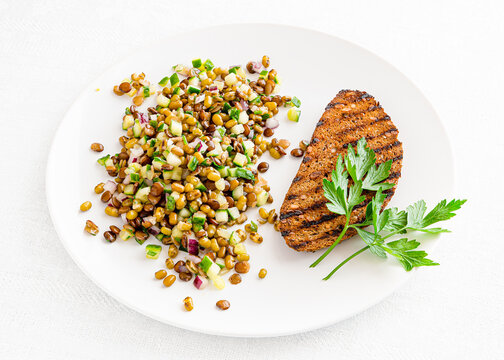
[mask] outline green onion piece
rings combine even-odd
[[[231,109],[231,105],[229,103],[225,102],[223,106],[223,111],[228,112],[229,109]]]
[[[180,87],[176,87],[173,91],[173,94],[177,95],[180,94],[181,89]]]
[[[253,232],[257,232],[258,228],[258,226],[255,222],[251,221],[251,227],[250,227]]]
[[[166,201],[166,209],[172,211],[175,209],[175,199],[171,196],[167,196]]]
[[[242,168],[237,168],[236,175],[237,177],[244,178],[249,180],[253,180],[255,178],[253,173],[250,170]]]
[[[203,63],[205,64],[203,64],[206,70],[209,71],[213,69],[214,67],[214,65],[210,59],[208,59]]]
[[[216,161],[212,161],[212,163],[213,167],[214,167],[219,170],[224,168],[224,167],[223,165],[219,165],[214,162]]]
[[[158,124],[157,120],[151,120],[150,119],[149,124],[155,128],[157,128]]]
[[[174,73],[170,78],[170,82],[171,86],[177,85],[176,84],[180,81],[178,76],[177,73]]]
[[[261,97],[259,96],[258,96],[251,101],[250,102],[250,103],[255,104],[260,102],[261,101]]]
[[[268,120],[266,119],[270,118],[270,114],[267,113],[262,115],[262,120]]]
[[[193,156],[187,166],[189,170],[194,171],[196,168],[198,164],[198,162],[197,158]]]
[[[201,67],[202,63],[201,59],[194,59],[193,61],[192,59],[192,64],[194,68],[198,68]]]
[[[129,107],[126,107],[125,110],[125,114],[127,115],[131,114],[131,112]]]
[[[110,158],[110,156],[108,153],[107,155],[98,159],[97,161],[100,165],[105,166],[106,161]]]
[[[237,120],[238,120],[240,113],[240,111],[236,108],[231,108],[229,112],[229,113],[230,118]]]
[[[187,145],[188,145],[188,143],[187,139],[185,135],[183,135],[182,138],[184,144]],[[192,111],[191,114],[192,116]]]
[[[229,73],[232,73],[237,74],[237,69],[240,67],[234,67],[229,69]]]
[[[205,255],[202,260],[199,264],[200,268],[206,273],[213,264],[214,263],[209,257]]]
[[[301,102],[297,97],[293,97],[291,101],[293,105],[299,108],[301,106]]]
[[[217,130],[221,136],[222,137],[225,135],[226,131],[227,130],[223,127],[219,127]]]
[[[146,249],[146,257],[152,259],[156,259],[158,258],[162,248],[160,245],[155,245],[149,244],[151,245],[147,245],[145,249]]]
[[[139,182],[140,180],[140,175],[136,173],[132,173],[130,174],[131,182]]]
[[[143,88],[143,92],[144,98],[148,98],[150,95],[150,90],[148,86],[144,86]]]
[[[170,78],[166,76],[167,77],[165,77],[159,81],[158,85],[159,83],[159,85],[164,87],[168,82],[170,79]]]

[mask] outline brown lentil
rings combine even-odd
[[[263,242],[263,237],[256,232],[253,232],[249,234],[250,239],[254,242],[260,244]]]
[[[290,152],[291,156],[298,157],[302,157],[304,154],[303,150],[299,148],[296,148],[294,149]]]
[[[221,300],[217,301],[216,305],[219,309],[224,310],[225,310],[229,309],[230,305],[229,301],[225,300]]]
[[[175,258],[178,254],[179,251],[178,248],[174,245],[173,244],[169,246],[168,252],[168,256],[171,258]]]
[[[80,210],[84,212],[89,210],[92,206],[92,203],[90,201],[86,201],[80,205]]]
[[[259,271],[258,275],[260,279],[261,279],[265,278],[267,274],[267,270],[263,268]]]
[[[93,222],[91,220],[87,220],[86,222],[85,231],[94,236],[98,234],[99,230],[98,226]]]
[[[112,243],[113,242],[116,240],[116,236],[113,232],[109,231],[105,231],[107,232],[104,232],[104,237],[107,241]]]
[[[103,202],[107,202],[111,199],[112,195],[110,192],[111,191],[105,191],[101,196],[101,201]]]
[[[194,307],[193,301],[191,297],[186,297],[183,302],[185,310],[188,311],[192,311]]]
[[[92,143],[90,147],[92,151],[98,152],[102,152],[104,149],[103,145],[99,143]]]
[[[172,258],[168,258],[165,260],[165,264],[168,269],[173,269],[174,267],[174,263]]]
[[[241,276],[239,274],[235,273],[236,274],[231,275],[229,279],[229,282],[233,285],[235,285],[241,283]]]
[[[131,91],[132,87],[130,83],[128,82],[122,82],[119,86],[119,90],[123,93],[129,93]]]
[[[250,264],[247,262],[249,261],[240,261],[235,264],[235,271],[238,273],[248,273],[250,269]]]
[[[191,280],[193,276],[194,275],[190,272],[180,272],[179,275],[180,280],[187,282]]]
[[[97,194],[101,194],[104,190],[104,184],[103,182],[98,184],[97,184],[94,189],[95,193]]]
[[[109,226],[111,232],[115,234],[116,235],[118,235],[119,234],[121,230],[116,226],[114,225],[110,225],[112,226]]]
[[[262,58],[262,65],[266,68],[268,68],[270,64],[270,60],[268,56],[266,55],[265,54]]]
[[[270,137],[274,135],[274,130],[270,128],[266,128],[263,133],[263,136],[266,137]]]
[[[167,273],[166,270],[162,269],[163,270],[158,270],[155,274],[155,278],[159,280],[160,280],[166,277]]]
[[[175,275],[171,274],[172,275],[168,275],[163,281],[163,285],[166,287],[168,287],[172,286],[176,279]]]

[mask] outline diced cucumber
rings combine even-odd
[[[219,180],[215,182],[215,186],[217,190],[223,191],[225,188],[225,183],[226,183],[224,179],[223,178],[219,179]]]
[[[244,126],[241,124],[237,124],[230,129],[230,130],[232,134],[237,134],[235,135],[241,134],[245,131]]]
[[[206,221],[206,214],[201,211],[199,211],[194,214],[192,219],[193,223],[203,225]]]
[[[163,159],[159,157],[154,157],[153,161],[152,162],[152,166],[157,170],[161,170],[163,165],[166,164],[166,161]]]
[[[301,112],[302,111],[298,109],[293,107],[294,108],[289,109],[287,116],[289,120],[294,122],[298,122],[300,117]]]
[[[176,181],[180,181],[182,179],[182,175],[183,169],[179,167],[177,167],[172,170],[172,174],[171,179]]]
[[[162,94],[159,94],[156,99],[158,105],[165,108],[169,106],[170,101],[171,100]]]
[[[214,67],[214,65],[210,59],[207,59],[203,64],[203,65],[207,71],[209,71],[213,69]]]
[[[215,264],[216,262],[216,266],[217,264],[221,269],[225,267],[225,264],[224,259],[220,258],[217,258]]]
[[[170,131],[172,135],[177,136],[181,136],[182,134],[182,125],[180,122],[173,120],[173,117],[170,124]]]
[[[125,130],[126,130],[135,124],[134,118],[130,113],[129,115],[125,115],[123,119],[122,129]]]
[[[202,62],[201,59],[194,59],[193,61],[192,59],[192,64],[194,68],[198,68],[202,66]]]
[[[228,169],[229,177],[237,177],[237,172],[238,168],[234,167],[235,168],[230,168]]]
[[[205,255],[202,260],[199,264],[200,267],[206,274],[210,268],[214,263],[207,255]]]
[[[124,194],[129,195],[133,195],[134,193],[134,186],[133,184],[129,184],[124,187]]]
[[[138,120],[136,120],[133,126],[133,136],[138,138],[139,137],[141,136],[142,128]]]
[[[172,230],[172,234],[173,238],[179,241],[180,241],[183,235],[183,233],[176,225]]]
[[[247,111],[243,111],[239,113],[238,123],[242,124],[246,124],[249,120],[249,115],[248,117]]]
[[[251,140],[247,140],[243,141],[243,147],[245,151],[246,155],[247,155],[250,157],[252,157],[254,154],[255,145],[254,144]]]
[[[197,87],[199,85],[200,81],[198,78],[199,77],[193,76],[195,77],[192,77],[188,79],[188,83],[189,87],[192,86],[194,87],[195,86]]]
[[[247,165],[247,159],[245,155],[240,153],[237,153],[234,158],[233,161],[234,164],[238,166],[243,167],[246,163]]]
[[[218,223],[227,223],[228,221],[228,214],[227,210],[223,209],[220,209],[216,211],[216,213],[215,218]]]
[[[146,246],[146,257],[152,259],[156,259],[158,258],[162,248],[160,245],[153,245],[151,244]]]
[[[130,239],[134,236],[134,234],[133,232],[129,230],[124,229],[122,230],[121,230],[119,234],[119,238],[124,241],[126,241]]]
[[[180,210],[178,214],[179,216],[180,217],[185,218],[189,218],[191,216],[191,212],[186,208],[184,208]]]
[[[180,82],[178,81],[180,81],[178,76],[177,73],[173,73],[175,74],[171,75],[170,79],[170,83],[172,87],[178,83]]]
[[[172,196],[168,196],[167,195],[166,202],[165,208],[170,211],[173,211],[175,208],[175,203],[176,201],[174,197]]]
[[[237,233],[236,231],[233,231],[230,236],[229,241],[230,244],[234,246],[235,246],[240,243],[241,243],[241,239]]]
[[[243,185],[240,185],[236,187],[232,192],[233,199],[237,201],[240,197],[244,195],[244,192]]]
[[[176,155],[175,154],[170,152],[167,157],[166,159],[167,163],[175,167],[178,167],[182,162],[180,158]]]
[[[187,166],[189,170],[194,171],[197,167],[199,163],[196,157],[194,155],[189,162]]]
[[[206,72],[202,71],[203,72],[200,72],[198,76],[201,81],[208,79],[208,76]]]
[[[217,229],[217,232],[218,236],[226,239],[229,239],[231,235],[227,229]]]
[[[262,206],[266,204],[269,197],[269,193],[267,191],[263,190],[258,196],[257,194],[257,201],[256,206],[258,207]]]
[[[225,178],[223,177],[228,177],[229,175],[229,167],[225,166],[227,167],[224,167],[218,170],[221,176],[221,177]]]
[[[247,254],[245,246],[243,242],[241,242],[234,245],[234,251],[237,255],[240,254]]]
[[[188,87],[188,93],[191,94],[198,94],[202,91],[201,90],[199,87],[190,85]]]
[[[151,187],[146,187],[137,191],[137,192],[135,195],[135,199],[137,199],[142,202],[147,202]]]
[[[203,184],[201,181],[198,183],[199,184],[195,186],[195,189],[197,189],[203,192],[207,191],[207,189]]]
[[[136,173],[132,173],[131,172],[130,177],[131,182],[140,182],[140,174]]]
[[[234,220],[236,220],[240,215],[240,213],[237,207],[227,208],[230,217]]]

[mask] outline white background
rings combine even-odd
[[[504,239],[499,231],[502,226],[503,129],[504,7],[501,1],[311,1],[296,3],[292,1],[103,1],[26,1],[0,0],[0,117],[3,145],[0,166],[2,196],[0,203],[2,234],[0,249],[0,359],[168,359],[172,358],[239,359],[295,359],[336,357],[347,359],[496,359],[504,357]],[[208,336],[177,329],[142,316],[118,303],[92,284],[69,258],[57,238],[46,207],[44,176],[47,156],[54,132],[67,109],[85,85],[118,60],[145,44],[185,30],[218,23],[267,22],[302,26],[330,33],[364,46],[394,64],[417,84],[437,110],[450,135],[456,159],[456,195],[470,200],[449,226],[455,232],[439,244],[433,257],[443,266],[422,269],[404,286],[382,303],[348,320],[325,329],[288,337],[265,339],[237,339]],[[328,69],[320,69],[319,77],[337,63],[337,59],[327,59]],[[296,56],[296,40],[277,39],[292,42],[292,57]],[[218,43],[218,39],[208,39],[202,32],[201,41]]]

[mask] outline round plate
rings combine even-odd
[[[124,108],[132,102],[128,96],[118,97],[111,92],[112,87],[133,72],[144,72],[153,84],[171,72],[171,66],[180,63],[189,64],[193,58],[210,59],[218,66],[242,65],[265,54],[270,56],[272,64],[282,78],[281,94],[297,96],[302,102],[300,123],[287,121],[285,111],[277,115],[281,125],[276,131],[275,137],[289,139],[295,147],[301,139],[309,139],[327,103],[342,89],[364,90],[377,98],[400,131],[399,137],[404,147],[403,169],[397,192],[390,205],[404,207],[421,198],[430,205],[451,193],[453,182],[452,156],[447,136],[435,111],[418,89],[399,71],[377,56],[353,44],[333,36],[309,30],[285,26],[248,24],[213,27],[176,36],[140,51],[110,69],[85,89],[67,113],[56,134],[49,158],[47,173],[47,197],[52,218],[62,242],[70,255],[84,272],[100,287],[120,302],[152,318],[182,328],[211,334],[256,337],[292,334],[331,325],[366,309],[388,296],[409,276],[394,260],[384,261],[365,253],[344,266],[329,282],[320,280],[338,263],[364,244],[357,237],[344,242],[315,269],[307,268],[321,253],[298,253],[286,246],[282,237],[270,225],[259,228],[265,240],[260,246],[248,241],[247,248],[251,256],[251,269],[238,286],[230,285],[226,278],[226,288],[220,292],[211,286],[200,292],[192,284],[178,281],[170,288],[164,288],[162,282],[154,279],[154,272],[165,267],[166,248],[157,260],[146,259],[144,248],[147,243],[159,243],[153,238],[140,247],[135,241],[108,243],[101,236],[110,224],[120,225],[120,220],[105,215],[103,205],[93,190],[94,186],[108,177],[103,168],[95,162],[101,155],[89,150],[90,143],[99,142],[105,146],[105,153],[116,153],[121,149],[117,139],[123,135],[121,124]],[[277,161],[268,157],[262,158],[270,163],[270,170],[265,174],[275,201],[273,205],[278,210],[301,161],[288,155]],[[83,231],[85,219],[92,219],[101,229],[100,236],[93,237]],[[183,311],[182,301],[187,295],[194,299],[194,311]],[[215,302],[225,298],[231,302],[230,309],[223,312],[216,308]],[[87,200],[93,201],[93,208],[84,214],[79,211],[80,204]],[[261,281],[257,275],[260,268],[268,269],[268,276]],[[430,250],[436,240],[425,239],[423,247]],[[257,209],[247,211],[249,219],[257,219]]]

